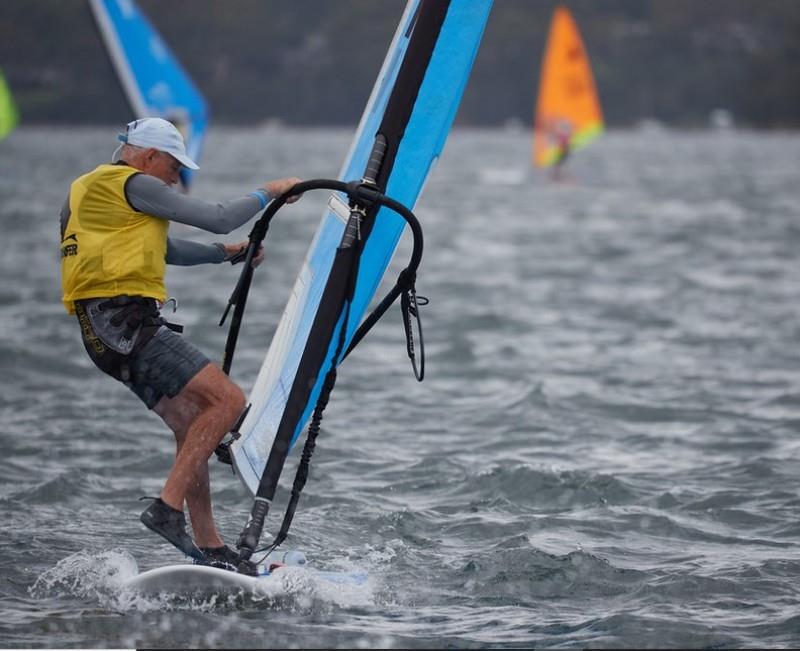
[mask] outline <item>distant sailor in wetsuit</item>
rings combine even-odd
[[[569,121],[565,120],[559,120],[556,124],[553,130],[552,136],[556,149],[556,156],[552,168],[551,179],[555,181],[563,180],[563,168],[570,154],[571,150],[572,127]]]
[[[160,312],[167,298],[164,280],[166,264],[191,265],[239,261],[248,242],[233,244],[203,244],[167,236],[171,220],[217,234],[227,234],[259,214],[269,201],[293,187],[300,179],[293,177],[275,180],[242,197],[214,204],[183,195],[174,189],[182,167],[195,170],[199,167],[187,156],[183,138],[173,124],[160,118],[145,118],[129,123],[110,164],[103,164],[74,180],[61,212],[61,268],[63,301],[68,313],[76,315],[86,351],[100,369],[126,385],[173,430],[177,444],[176,459],[161,492],[141,515],[141,522],[200,563],[235,564],[239,555],[224,544],[213,520],[207,462],[221,440],[234,426],[246,405],[243,391],[199,350],[174,331],[181,328],[167,322]],[[184,502],[188,507],[195,540],[185,531]],[[253,260],[254,267],[264,259],[261,249]]]

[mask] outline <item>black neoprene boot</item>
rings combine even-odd
[[[194,561],[198,564],[205,564],[214,567],[236,571],[240,558],[238,553],[226,545],[220,547],[199,547],[205,556],[205,561]]]
[[[195,544],[191,537],[186,531],[186,521],[183,511],[172,508],[159,498],[155,498],[152,503],[140,516],[140,520],[147,528],[160,535],[191,558],[201,561],[205,557],[203,553]]]

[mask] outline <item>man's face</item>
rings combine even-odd
[[[142,171],[159,179],[171,186],[176,184],[180,179],[179,173],[182,166],[180,162],[168,153],[162,152],[153,148],[149,148],[145,153],[143,167]]]

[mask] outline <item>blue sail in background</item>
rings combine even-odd
[[[249,398],[250,408],[239,429],[240,436],[230,447],[237,473],[250,491],[256,495],[272,446],[293,446],[318,400],[327,371],[342,360],[334,359],[342,326],[345,330],[346,349],[378,287],[406,225],[404,219],[385,208],[380,209],[360,257],[354,294],[348,310],[340,314],[332,330],[326,357],[317,368],[304,368],[307,348],[320,344],[309,339],[351,209],[337,192],[331,196]],[[413,209],[429,173],[443,148],[468,79],[493,0],[431,0],[445,13],[419,87],[397,90],[412,107],[392,167],[385,184],[385,194]],[[395,87],[409,44],[426,0],[409,0],[338,179],[345,181],[361,179]],[[305,393],[303,405],[287,407],[287,401]],[[290,431],[286,441],[276,441],[276,436],[284,437]]]
[[[133,0],[88,0],[101,35],[135,118],[151,116],[161,117],[174,123],[184,135],[188,155],[199,163],[208,124],[208,109],[205,99],[167,45]],[[181,176],[185,189],[189,184],[192,172],[182,169]]]

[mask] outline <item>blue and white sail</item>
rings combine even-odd
[[[200,159],[208,124],[208,109],[204,97],[168,46],[133,0],[88,0],[102,38],[135,118],[154,116],[161,117],[174,123],[184,135],[188,155],[196,162]],[[190,170],[182,170],[181,176],[185,188],[192,178]]]
[[[381,281],[405,227],[404,219],[386,208],[379,208],[360,251],[355,287],[345,306],[330,310],[326,301],[351,210],[344,195],[335,192],[330,198],[248,400],[251,406],[239,428],[239,437],[230,447],[237,474],[257,499],[270,501],[287,452],[294,445],[317,402],[327,373],[338,365]],[[490,11],[492,0],[409,0],[338,178],[346,182],[362,179],[381,131],[387,131],[388,152],[379,175],[379,191],[412,209],[432,168],[441,153],[459,105]]]

